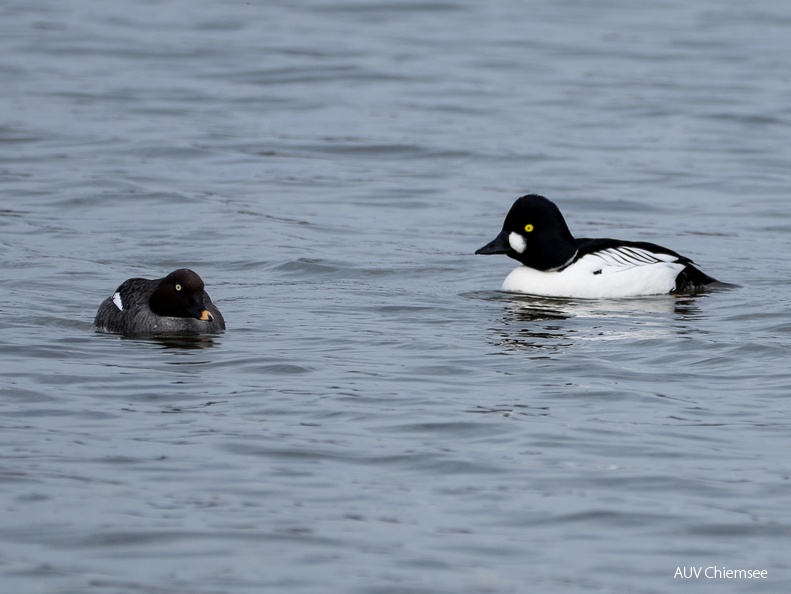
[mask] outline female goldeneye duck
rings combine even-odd
[[[588,298],[610,298],[675,293],[693,293],[717,281],[697,269],[691,260],[657,244],[606,239],[574,238],[557,206],[545,197],[533,194],[518,198],[507,215],[501,232],[492,242],[477,250],[475,254],[505,254],[523,264],[508,275],[501,288],[505,291],[555,297]]]
[[[224,318],[205,291],[203,281],[197,273],[188,269],[178,269],[163,278],[154,280],[135,278],[127,280],[118,287],[114,294],[103,301],[98,310],[94,322],[94,326],[98,331],[128,335],[176,335],[214,333],[225,330]]]

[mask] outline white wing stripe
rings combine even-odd
[[[118,309],[118,310],[123,311],[123,303],[122,298],[120,292],[115,292],[112,296],[112,301]]]
[[[618,263],[627,265],[635,263],[634,258],[627,252],[623,251],[619,249],[613,249],[612,252],[613,257]]]
[[[611,268],[617,270],[622,270],[660,263],[672,263],[677,262],[677,258],[669,254],[656,253],[636,247],[622,246],[623,247],[610,248],[589,254],[588,256],[599,260],[605,268]]]
[[[643,250],[629,249],[629,253],[633,255],[637,260],[642,261],[648,263],[655,263],[660,261],[654,254]]]

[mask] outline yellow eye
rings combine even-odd
[[[525,232],[529,233],[533,231],[534,230],[534,226],[533,225],[528,223],[529,224],[526,224],[524,228]]]
[[[182,290],[182,286],[180,284],[176,284],[175,286],[175,290],[177,291],[181,291]]]

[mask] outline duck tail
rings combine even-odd
[[[676,285],[673,293],[693,293],[703,289],[708,285],[720,282],[709,276],[691,264],[687,264],[685,268],[680,272],[676,278]]]

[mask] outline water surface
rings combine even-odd
[[[554,592],[788,592],[789,588],[789,345],[789,172],[791,8],[768,0],[741,7],[718,3],[540,2],[217,2],[172,0],[127,3],[6,1],[0,8],[0,358],[3,378],[0,393],[0,581],[5,592],[127,594]],[[682,299],[666,296],[594,302],[503,295],[498,289],[514,261],[471,254],[495,235],[514,198],[537,191],[557,201],[575,234],[655,241],[694,258],[705,272],[741,287]],[[183,265],[198,270],[229,324],[226,334],[195,340],[133,340],[90,332],[98,304],[130,276],[157,277]],[[766,580],[673,579],[678,566],[768,570]]]

